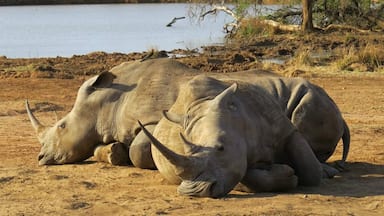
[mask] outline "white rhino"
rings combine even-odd
[[[37,133],[38,139],[42,146],[38,159],[40,165],[72,163],[83,161],[94,154],[98,160],[105,161],[114,164],[120,164],[128,161],[128,155],[134,165],[143,168],[155,168],[150,154],[150,142],[142,132],[136,120],[140,119],[150,130],[162,118],[161,111],[167,109],[175,102],[180,84],[202,72],[192,69],[174,60],[168,59],[155,59],[141,62],[137,61],[122,64],[113,68],[108,72],[104,72],[84,82],[78,91],[77,97],[72,110],[63,118],[55,123],[51,128],[41,124],[32,112],[27,101],[26,108],[33,127]],[[239,77],[256,77],[264,74],[273,75],[262,71],[249,71],[251,72],[226,74],[220,73],[211,75],[224,78],[230,76]]]
[[[309,186],[314,186],[319,184],[324,173],[328,168],[323,169],[320,162],[324,162],[332,154],[339,139],[343,136],[344,144],[343,162],[346,159],[349,145],[349,130],[336,105],[322,89],[300,78],[292,78],[264,77],[246,81],[233,78],[219,80],[205,76],[198,76],[181,86],[178,97],[173,105],[156,126],[153,135],[142,127],[145,133],[152,141],[152,155],[156,166],[165,179],[174,184],[179,184],[178,191],[181,194],[196,196],[219,197],[224,196],[240,182],[247,190],[256,191],[278,191],[294,188],[297,184]]]

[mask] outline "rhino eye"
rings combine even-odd
[[[233,102],[229,102],[228,105],[228,109],[232,111],[236,111],[237,109],[237,105]]]
[[[58,125],[59,128],[64,129],[66,127],[65,123],[62,123]]]

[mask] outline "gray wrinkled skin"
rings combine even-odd
[[[323,171],[320,162],[324,162],[332,154],[337,143],[342,136],[347,137],[344,147],[349,147],[349,134],[339,111],[336,106],[323,90],[302,79],[297,79],[262,77],[247,80],[234,78],[223,79],[219,80],[204,76],[198,76],[182,86],[176,101],[157,125],[153,134],[157,141],[153,140],[152,153],[155,164],[163,176],[172,183],[179,184],[178,190],[180,194],[195,196],[220,197],[225,195],[240,182],[247,190],[256,191],[277,191],[288,190],[299,185],[314,186],[320,184]],[[349,149],[344,152],[343,160],[345,160]]]
[[[161,111],[168,108],[174,101],[178,92],[178,82],[198,73],[175,61],[167,60],[149,60],[144,62],[136,62],[124,63],[114,68],[109,72],[104,72],[86,81],[79,89],[73,109],[63,118],[51,127],[44,126],[30,113],[31,120],[42,146],[39,156],[39,165],[45,165],[71,163],[83,161],[91,156],[97,145],[119,142],[129,145],[135,138],[139,130],[136,120],[140,119],[146,124],[153,124],[161,118]]]
[[[154,168],[151,156],[142,156],[150,144],[146,137],[141,135],[137,120],[139,119],[146,125],[155,125],[161,118],[161,111],[169,108],[174,102],[178,94],[179,85],[200,73],[200,72],[171,59],[156,59],[140,62],[127,62],[115,67],[108,72],[104,72],[84,82],[80,88],[73,108],[67,115],[52,126],[46,126],[39,122],[32,112],[27,102],[28,113],[41,145],[41,150],[38,158],[40,165],[62,164],[80,162],[92,156],[97,146],[118,142],[125,144],[128,149],[132,142],[135,146],[128,152],[133,158],[133,165],[143,168]],[[211,75],[225,78],[231,76],[241,77],[245,74],[244,79],[250,76],[273,75],[267,72],[254,70],[246,73],[238,73],[230,75],[224,74],[213,74]]]

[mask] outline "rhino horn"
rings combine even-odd
[[[37,133],[44,127],[33,114],[30,108],[28,100],[26,100],[26,107],[27,113],[32,125],[36,132]]]
[[[174,165],[176,170],[175,170],[177,175],[181,178],[183,179],[187,179],[194,175],[189,168],[194,164],[193,160],[194,159],[183,155],[181,155],[171,150],[154,137],[144,126],[139,120],[138,122],[141,128],[145,134],[151,141],[152,143],[170,163]]]

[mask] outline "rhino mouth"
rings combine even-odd
[[[47,157],[43,154],[39,154],[38,157],[39,165],[53,165],[57,164],[53,157]]]
[[[179,186],[177,191],[178,191],[179,194],[184,195],[190,196],[209,197],[213,197],[213,189],[216,184],[216,182],[202,181],[196,181],[184,180]]]
[[[205,176],[203,173],[199,175],[193,180],[183,180],[181,184],[179,185],[177,190],[180,195],[194,196],[199,197],[206,197],[217,198],[225,196],[228,192],[225,189],[223,182],[218,181],[214,178]]]
[[[39,153],[38,157],[38,161],[39,165],[55,165],[68,164],[75,163],[77,158],[74,158],[72,153],[70,152],[64,152],[66,153],[55,151],[45,151],[44,149]]]
[[[48,154],[40,153],[38,156],[39,165],[55,165],[64,164],[63,160],[64,156],[57,157],[59,156],[52,154]]]

